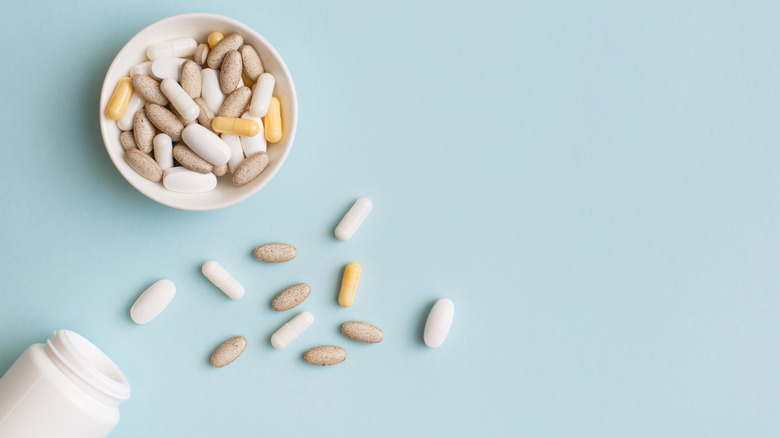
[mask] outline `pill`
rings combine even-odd
[[[261,73],[253,87],[253,93],[249,108],[250,113],[254,116],[259,117],[265,117],[268,111],[275,84],[275,77],[269,73]]]
[[[344,241],[351,239],[354,234],[358,229],[371,211],[372,209],[372,202],[367,198],[359,198],[353,205],[337,226],[335,230],[335,235],[339,240]]]
[[[335,346],[320,346],[307,350],[304,354],[304,360],[310,364],[320,366],[328,366],[337,364],[344,361],[347,357],[347,353],[343,348]]]
[[[200,109],[194,101],[174,79],[164,79],[161,84],[161,90],[173,105],[186,120],[196,120],[200,112]]]
[[[248,157],[240,163],[233,174],[232,180],[233,184],[239,187],[247,184],[257,178],[266,168],[269,162],[269,156],[264,152],[259,152]]]
[[[238,167],[244,160],[244,156],[240,141],[240,137],[236,135],[228,134],[221,134],[220,136],[221,138],[231,151],[231,157],[228,163],[228,168],[231,173],[234,173]]]
[[[215,31],[215,32],[210,33],[207,38],[208,46],[211,50],[212,49],[226,36],[220,32]]]
[[[131,96],[131,97],[124,114],[117,122],[117,125],[121,131],[129,131],[133,129],[133,119],[136,112],[144,107],[145,101],[138,93],[134,91]]]
[[[181,75],[182,66],[186,60],[182,58],[161,58],[153,61],[150,70],[151,76],[157,80],[161,81],[165,79],[172,79],[179,82]]]
[[[282,137],[282,125],[280,103],[278,98],[272,96],[268,111],[264,119],[265,131],[265,137],[268,142],[275,143],[279,141]]]
[[[342,333],[348,338],[361,343],[380,343],[383,339],[383,334],[382,330],[375,326],[368,323],[356,321],[352,321],[342,324]]]
[[[270,263],[279,263],[289,261],[293,259],[297,256],[297,251],[295,247],[291,245],[282,243],[269,243],[257,247],[254,251],[254,257],[259,261]]]
[[[158,182],[161,180],[163,172],[159,165],[148,155],[138,149],[131,149],[125,152],[125,159],[129,166],[141,176],[153,182]]]
[[[273,309],[279,312],[289,310],[299,305],[308,298],[311,292],[311,289],[309,285],[305,283],[299,283],[285,289],[276,296],[272,301],[271,305]]]
[[[127,108],[131,97],[133,93],[132,81],[130,77],[125,77],[119,80],[111,97],[106,108],[106,116],[112,120],[118,120],[123,117]]]
[[[221,91],[226,94],[230,94],[237,88],[241,80],[242,66],[241,54],[236,49],[227,53],[221,66],[219,75]]]
[[[182,65],[181,78],[181,86],[190,97],[194,99],[201,96],[202,88],[201,68],[194,61],[188,60]]]
[[[227,145],[216,134],[204,127],[198,124],[191,124],[182,130],[182,138],[187,145],[199,156],[214,165],[219,166],[227,163],[231,156],[231,152]]]
[[[195,62],[199,65],[205,65],[206,61],[210,48],[208,44],[202,43],[196,48],[196,52],[193,56]]]
[[[220,68],[223,61],[228,52],[239,49],[243,42],[243,37],[239,34],[235,33],[231,33],[219,41],[211,50],[207,58],[207,64],[209,68],[216,69]]]
[[[120,144],[125,151],[136,148],[137,146],[135,142],[134,136],[131,131],[125,131],[120,134]]]
[[[176,116],[176,117],[185,127],[191,124],[196,122],[196,120],[195,119],[191,120],[187,119],[183,116],[181,114],[173,105],[168,105],[170,106],[166,107],[172,113]]]
[[[236,280],[223,268],[216,261],[206,261],[202,267],[202,272],[209,280],[229,297],[234,300],[239,299],[244,295],[244,287]]]
[[[153,61],[162,58],[173,58],[178,57],[183,58],[191,56],[195,53],[198,44],[193,38],[183,38],[179,39],[171,40],[150,45],[147,49],[147,57]]]
[[[338,299],[339,304],[343,307],[350,307],[354,302],[355,297],[361,274],[362,268],[358,263],[352,262],[346,266],[342,280],[342,283]]]
[[[212,113],[217,114],[222,106],[225,99],[225,95],[222,92],[219,85],[218,71],[207,68],[201,69],[202,85],[202,97],[212,112]]]
[[[431,348],[437,348],[443,344],[450,330],[453,321],[454,313],[454,304],[450,299],[442,298],[435,302],[427,318],[424,330],[424,343]]]
[[[217,185],[217,177],[212,173],[205,174],[194,172],[184,167],[180,166],[178,167],[172,167],[165,170],[162,177],[163,185],[167,190],[174,192],[191,194],[196,193],[203,193],[213,190]]]
[[[252,91],[247,87],[240,87],[230,94],[224,101],[217,114],[219,116],[236,118],[240,117],[246,109],[251,99]]]
[[[245,337],[241,336],[236,336],[226,341],[218,347],[211,357],[210,362],[214,367],[219,368],[226,366],[236,360],[244,351],[247,345],[247,341]]]
[[[242,150],[247,157],[258,152],[267,152],[267,143],[264,135],[254,135],[252,136],[240,135]],[[242,114],[241,119],[251,120],[257,123],[259,128],[258,134],[263,131],[262,118],[252,116],[247,110]]]
[[[222,176],[226,174],[228,170],[228,166],[226,163],[225,165],[219,166],[214,166],[213,170],[213,174],[216,176]]]
[[[174,166],[172,151],[173,149],[171,137],[164,133],[160,133],[155,136],[153,140],[153,151],[155,160],[162,170],[164,171]]]
[[[133,131],[136,144],[139,150],[145,153],[153,152],[153,139],[157,132],[155,127],[149,119],[144,109],[140,109],[135,115],[133,124],[134,128]]]
[[[239,50],[242,58],[243,72],[252,82],[256,82],[258,77],[264,72],[264,70],[261,59],[259,55],[253,46],[246,44],[241,46]]]
[[[129,75],[131,78],[136,74],[141,74],[147,76],[151,75],[151,67],[152,61],[146,61],[148,62],[141,63],[134,66],[130,69]]]
[[[216,132],[244,136],[257,136],[260,132],[260,126],[256,121],[247,119],[218,116],[212,120],[212,129]]]
[[[314,319],[312,313],[307,311],[303,311],[286,323],[273,334],[271,338],[271,343],[274,348],[279,349],[283,349],[296,339],[307,329],[312,325]]]
[[[138,324],[146,324],[156,317],[167,307],[174,297],[176,292],[176,288],[173,282],[167,279],[163,279],[156,282],[150,286],[137,298],[130,311],[131,319]]]
[[[142,98],[148,102],[164,106],[168,104],[168,100],[161,91],[159,82],[148,76],[140,74],[132,75],[132,84],[134,88]]]
[[[195,154],[190,148],[183,144],[178,144],[173,147],[172,153],[174,158],[184,167],[195,172],[205,174],[212,172],[214,167],[212,164]]]
[[[178,117],[165,107],[151,103],[146,105],[146,115],[153,125],[158,129],[171,137],[173,141],[180,141],[184,126],[182,122]]]
[[[199,106],[200,112],[197,119],[198,123],[207,128],[211,130],[211,122],[215,116],[205,101],[202,97],[194,98],[195,103]]]

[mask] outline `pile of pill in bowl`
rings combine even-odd
[[[116,121],[121,132],[120,143],[125,151],[125,160],[134,171],[150,181],[159,182],[168,190],[181,193],[200,193],[212,190],[219,184],[217,178],[231,172],[233,185],[242,186],[258,177],[268,165],[267,144],[279,142],[283,138],[280,100],[273,95],[275,78],[264,70],[260,56],[252,45],[245,44],[241,34],[212,32],[205,43],[199,44],[194,38],[184,38],[152,44],[145,52],[149,60],[131,68],[128,76],[119,80],[105,110],[106,117]]]

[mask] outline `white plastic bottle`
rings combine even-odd
[[[130,397],[130,386],[124,374],[103,352],[83,337],[69,330],[59,330],[44,344],[33,344],[22,354],[0,380],[0,438],[106,438],[119,421],[118,405]]]

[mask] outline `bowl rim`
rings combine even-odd
[[[137,32],[125,43],[113,59],[106,72],[98,102],[99,124],[105,149],[114,166],[124,179],[143,195],[160,204],[181,210],[192,211],[211,211],[226,208],[244,201],[258,192],[273,179],[286,160],[292,148],[297,130],[298,112],[297,96],[294,81],[284,60],[274,47],[259,33],[247,25],[235,19],[218,14],[201,12],[193,12],[174,15],[153,22]],[[135,172],[128,166],[121,166],[116,161],[122,157],[115,157],[109,149],[109,138],[105,128],[105,123],[116,123],[106,117],[101,104],[106,96],[113,93],[113,84],[108,83],[109,73],[116,68],[121,59],[127,55],[128,47],[137,37],[151,28],[186,18],[190,19],[205,19],[221,21],[228,26],[240,29],[240,33],[246,33],[259,40],[267,48],[269,53],[278,63],[279,69],[289,82],[289,99],[292,118],[285,133],[287,145],[281,152],[281,156],[276,160],[280,164],[272,169],[267,169],[264,173],[264,181],[246,191],[242,191],[236,196],[219,200],[205,205],[161,197],[147,191],[126,173]]]

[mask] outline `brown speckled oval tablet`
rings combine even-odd
[[[148,102],[164,106],[168,104],[168,100],[162,92],[160,88],[160,83],[152,78],[142,74],[135,74],[132,78],[133,89],[145,100]]]
[[[311,294],[311,289],[309,285],[305,283],[300,283],[287,288],[278,294],[273,300],[271,305],[273,309],[280,312],[294,308],[303,302]]]
[[[217,43],[209,53],[207,59],[207,64],[209,68],[216,69],[220,68],[224,59],[228,52],[239,49],[243,43],[243,37],[239,34],[235,33],[231,33]]]
[[[269,243],[257,247],[254,251],[254,257],[259,261],[270,263],[279,263],[289,261],[293,259],[297,256],[297,251],[295,247],[291,245],[283,243]]]
[[[120,134],[120,143],[125,151],[136,148],[136,144],[133,132],[129,131],[125,131]]]
[[[181,78],[181,86],[190,97],[194,99],[201,96],[202,88],[201,68],[193,61],[189,60],[182,65]]]
[[[253,81],[256,82],[259,75],[263,73],[264,70],[261,59],[253,46],[244,44],[239,50],[242,57],[243,72]]]
[[[133,127],[134,139],[139,150],[147,154],[153,150],[153,139],[157,132],[155,127],[147,116],[145,109],[142,108],[135,114],[133,122]]]
[[[215,176],[222,176],[226,174],[228,169],[228,165],[226,164],[224,165],[218,166],[214,166],[213,170],[211,171],[213,172]]]
[[[213,165],[199,156],[189,148],[189,147],[182,143],[173,147],[172,155],[184,167],[195,172],[204,174],[212,172],[214,167]]]
[[[205,43],[201,43],[196,49],[194,56],[194,61],[199,65],[205,65],[209,52],[209,46]]]
[[[242,65],[242,60],[241,55],[238,51],[234,50],[228,53],[225,57],[219,72],[219,82],[221,91],[226,95],[231,93],[236,90],[241,79]]]
[[[348,338],[361,343],[377,343],[383,341],[383,333],[381,329],[368,323],[356,321],[351,321],[343,324],[342,327],[342,333]]]
[[[304,360],[310,364],[320,366],[327,366],[337,364],[344,361],[347,357],[347,353],[343,348],[335,346],[321,346],[310,349],[304,353]]]
[[[239,118],[246,109],[250,101],[252,93],[249,87],[244,86],[237,89],[227,96],[220,109],[218,115],[219,116],[235,118]]]
[[[174,113],[162,106],[155,104],[148,104],[146,107],[146,114],[148,118],[156,128],[171,137],[172,141],[178,141],[181,139],[181,135],[184,125]]]
[[[247,158],[238,166],[233,174],[232,180],[235,185],[240,187],[250,182],[259,176],[267,166],[269,162],[268,155],[264,152],[261,151],[254,154]]]
[[[219,368],[226,366],[238,358],[244,351],[247,345],[247,340],[242,336],[236,336],[226,341],[221,345],[217,349],[213,354],[210,361],[213,366]]]
[[[125,152],[125,159],[129,166],[139,174],[150,181],[157,182],[161,180],[163,172],[160,166],[147,154],[137,149],[131,149]]]

